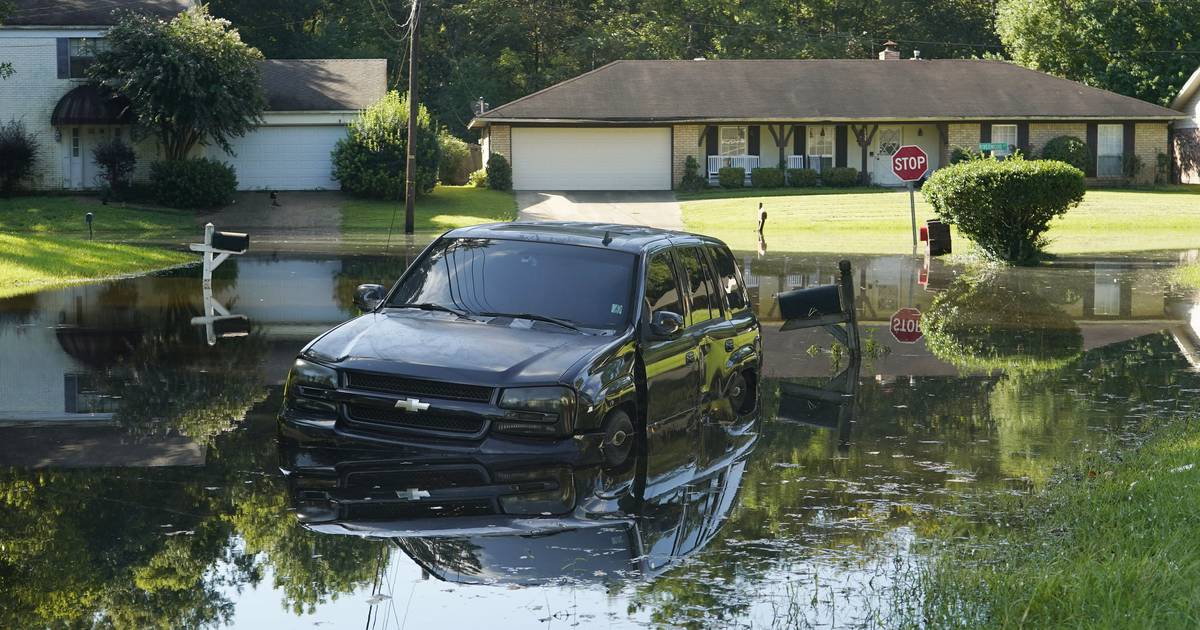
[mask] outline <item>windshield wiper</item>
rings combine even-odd
[[[439,304],[428,302],[414,303],[391,304],[387,306],[394,308],[401,308],[416,309],[428,311],[439,311],[454,314],[461,318],[468,318],[468,314],[463,311]]]
[[[479,312],[478,315],[493,317],[510,317],[516,319],[526,319],[550,323],[579,332],[582,332],[580,328],[570,321],[547,316],[529,313],[513,313],[491,312]]]

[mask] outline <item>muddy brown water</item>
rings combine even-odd
[[[692,439],[657,445],[631,469],[613,472],[538,460],[491,465],[425,460],[411,453],[310,460],[278,447],[273,436],[283,380],[298,349],[316,334],[353,315],[352,291],[359,283],[394,279],[412,251],[387,256],[249,255],[220,268],[213,297],[248,323],[210,345],[194,318],[204,313],[198,269],[20,296],[0,301],[0,626],[15,627],[100,623],[129,627],[448,627],[886,627],[893,618],[894,589],[906,585],[925,558],[925,534],[987,492],[1036,492],[1065,456],[1136,439],[1171,417],[1195,413],[1200,387],[1200,296],[1170,283],[1170,270],[1196,252],[1168,252],[1143,258],[1065,259],[1047,267],[990,272],[900,256],[852,258],[868,355],[857,367],[819,330],[780,333],[774,293],[833,282],[837,259],[784,253],[738,254],[764,328],[766,360],[760,418],[747,427],[701,426]],[[902,306],[921,309],[932,326],[916,344],[898,344],[888,332],[888,317]],[[523,497],[481,500],[471,492],[526,484]]]

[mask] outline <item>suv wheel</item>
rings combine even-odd
[[[728,394],[731,409],[738,417],[748,414],[753,411],[756,404],[756,397],[752,387],[754,376],[750,375],[747,379],[747,372],[737,372],[733,376],[729,385]]]
[[[605,465],[614,468],[623,465],[629,458],[636,442],[636,436],[634,424],[628,414],[623,409],[615,409],[608,414],[603,424],[604,439],[601,448]]]

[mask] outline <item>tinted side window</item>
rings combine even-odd
[[[720,316],[719,297],[712,291],[711,284],[702,250],[693,247],[678,250],[688,285],[686,289],[691,297],[692,308],[688,324],[692,325],[705,322]]]
[[[744,290],[741,284],[734,259],[729,251],[722,247],[714,246],[708,248],[715,265],[718,284],[724,292],[729,308],[733,311],[740,311],[748,306]]]
[[[680,301],[680,295],[673,270],[670,254],[666,252],[661,252],[654,255],[651,259],[647,269],[645,296],[648,311],[647,316],[651,316],[653,312],[663,310],[682,315],[683,311]]]

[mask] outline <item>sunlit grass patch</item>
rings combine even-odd
[[[1173,271],[1172,275],[1172,279],[1179,284],[1196,288],[1200,288],[1200,264],[1193,264],[1181,267]]]
[[[58,237],[23,235],[0,233],[0,298],[26,293],[56,286],[123,275],[143,273],[192,261],[196,258],[183,252],[121,244],[116,244]]]
[[[431,194],[417,199],[415,206],[415,229],[425,231],[440,231],[477,224],[513,220],[517,213],[515,195],[511,192],[477,188],[470,186],[438,186]],[[391,226],[396,233],[403,233],[405,208],[403,201],[356,200],[345,202],[341,210],[343,235],[352,235],[357,232],[386,233]]]
[[[104,206],[95,199],[79,197],[65,197],[20,196],[0,199],[0,232],[23,232],[87,238],[88,232],[85,216],[89,211],[94,214],[93,231],[98,236],[118,235],[122,237],[159,236],[195,231],[196,222],[190,213],[175,210],[134,207],[113,203]]]

